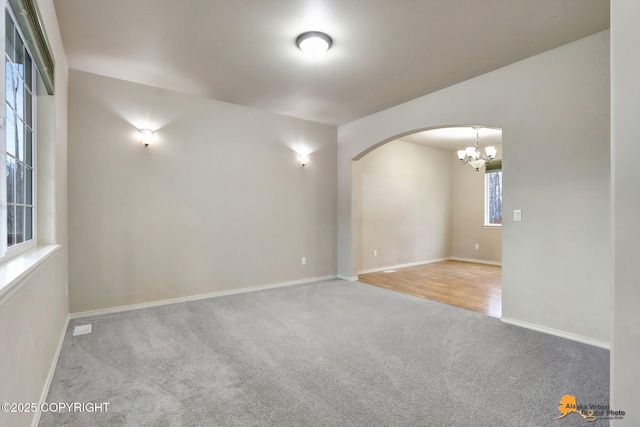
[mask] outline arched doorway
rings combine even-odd
[[[501,162],[502,130],[493,126],[478,126],[477,134],[472,125],[462,126],[441,126],[415,132],[378,144],[357,156],[352,163],[353,167],[352,195],[355,224],[357,273],[361,281],[394,290],[499,317],[501,312],[501,216],[495,216],[495,209],[488,211],[486,201],[501,201],[501,190],[497,198],[484,198],[501,189],[501,172],[497,166]],[[483,165],[477,173],[474,168],[461,165],[455,152],[475,144],[477,135],[481,149],[488,146],[496,147],[495,159],[485,169]],[[493,212],[493,218],[485,217],[485,212]],[[494,183],[490,189],[486,183]]]

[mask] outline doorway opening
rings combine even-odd
[[[501,317],[502,185],[502,129],[491,126],[481,126],[477,136],[473,125],[463,126],[447,126],[414,133],[389,142],[365,153],[354,162],[353,187],[354,206],[359,222],[359,262],[358,279],[363,282],[497,317]],[[481,151],[488,146],[495,147],[496,156],[478,168],[461,164],[456,152],[475,145],[478,138]]]

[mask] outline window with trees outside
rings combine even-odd
[[[34,134],[35,88],[36,69],[29,51],[13,16],[7,7],[5,11],[5,60],[4,111],[0,112],[5,118],[1,152],[4,158],[2,162],[6,169],[6,181],[0,185],[0,191],[6,195],[6,217],[2,229],[6,243],[2,245],[4,252],[10,252],[14,247],[31,246],[27,243],[35,244],[34,237],[35,200],[34,193],[35,171],[35,138]]]
[[[485,174],[485,226],[501,226],[502,222],[502,172],[499,168],[498,170],[488,170]]]

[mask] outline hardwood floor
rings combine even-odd
[[[497,266],[458,261],[444,261],[399,269],[394,272],[379,272],[358,275],[359,281],[380,287],[447,304],[499,318],[501,314],[501,267]]]

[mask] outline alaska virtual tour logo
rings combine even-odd
[[[621,419],[625,416],[625,411],[614,411],[610,409],[609,404],[578,404],[575,396],[569,395],[563,395],[559,402],[558,409],[561,415],[554,419],[562,419],[574,413],[582,417],[585,421],[592,422],[598,419]]]

